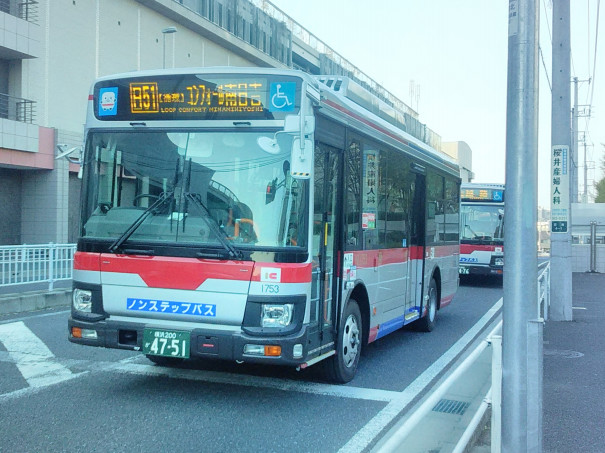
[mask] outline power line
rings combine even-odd
[[[539,46],[539,51],[543,67],[544,67],[545,73],[548,83],[550,91],[552,92],[552,87],[548,72],[544,59],[544,57],[541,46]]]

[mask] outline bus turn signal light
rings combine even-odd
[[[280,356],[281,354],[281,346],[266,345],[264,349],[265,349],[265,356]]]

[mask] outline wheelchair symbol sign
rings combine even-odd
[[[270,100],[269,111],[290,111],[294,110],[295,106],[296,82],[277,82],[271,83],[270,90]]]

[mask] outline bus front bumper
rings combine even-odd
[[[486,276],[490,276],[494,275],[501,276],[503,275],[503,266],[497,266],[497,267],[486,265],[459,265],[459,276],[469,275]]]
[[[186,329],[190,334],[190,358],[207,358],[241,362],[270,363],[284,365],[299,366],[307,361],[308,329],[304,325],[300,330],[287,336],[254,336],[248,335],[243,332],[226,332],[221,330],[201,329]],[[68,321],[68,338],[70,342],[84,345],[127,350],[142,351],[143,335],[146,324],[106,320],[91,322],[75,319],[71,315]],[[248,350],[255,349],[264,349],[253,346],[276,346],[281,348],[280,354],[271,356],[245,353],[246,344]],[[79,337],[74,335],[74,328],[79,329]]]

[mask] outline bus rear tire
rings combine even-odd
[[[173,367],[178,366],[184,363],[184,359],[180,358],[169,357],[150,355],[146,355],[147,359],[148,359],[155,364],[159,366],[168,367]]]
[[[417,321],[418,330],[425,332],[430,332],[434,329],[436,321],[438,300],[438,293],[437,284],[434,278],[431,278],[428,291],[428,296],[427,313],[424,317]]]
[[[362,342],[362,319],[358,304],[354,299],[350,299],[343,314],[338,331],[338,335],[336,343],[336,353],[326,361],[325,368],[326,377],[331,381],[338,383],[346,383],[352,380],[355,375],[361,354]]]

